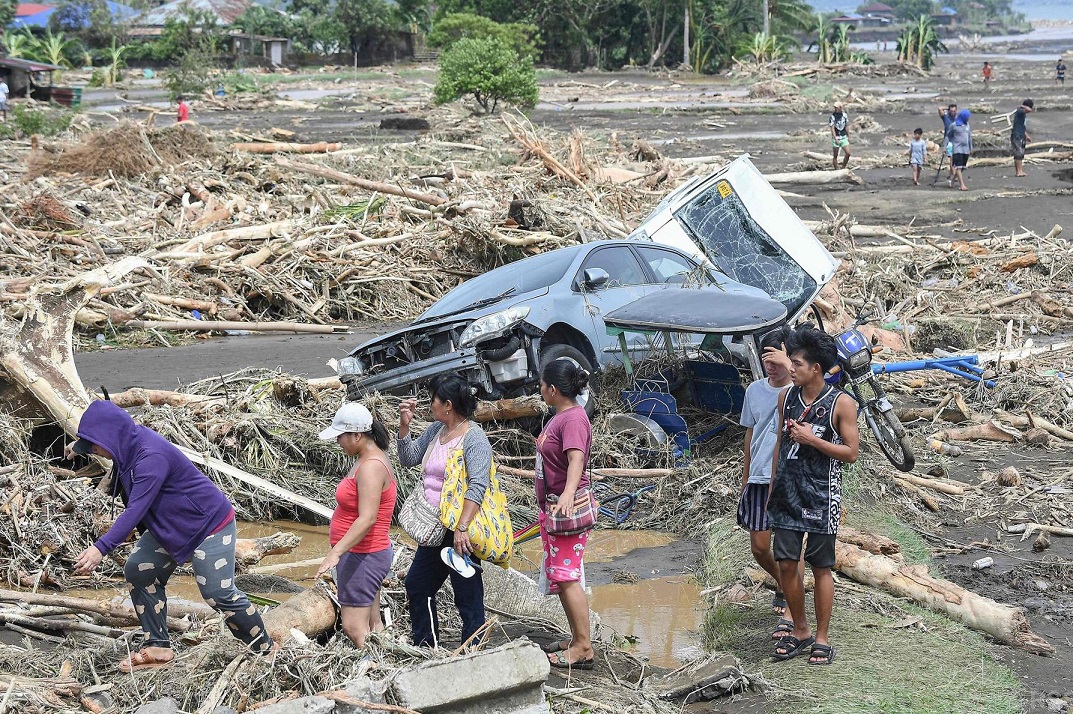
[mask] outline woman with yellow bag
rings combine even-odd
[[[400,426],[397,444],[400,463],[408,468],[421,464],[423,477],[400,514],[400,524],[418,540],[417,552],[405,580],[414,645],[438,647],[439,630],[435,596],[449,576],[462,622],[461,641],[465,645],[485,622],[484,591],[480,568],[481,554],[488,552],[489,532],[497,529],[486,526],[490,519],[489,494],[494,477],[491,446],[481,426],[470,419],[477,406],[476,390],[460,375],[445,375],[430,382],[432,424],[415,441],[408,432],[418,403],[409,399],[400,405]],[[432,531],[423,528],[419,538],[408,527],[407,512],[422,495],[425,501],[417,506],[436,512]],[[491,518],[492,523],[503,527],[501,519]],[[509,517],[504,528],[511,535]],[[512,540],[506,550],[508,559]]]

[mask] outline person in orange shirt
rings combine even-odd
[[[386,453],[390,445],[390,436],[385,426],[371,415],[368,409],[359,403],[348,402],[339,409],[330,426],[320,433],[320,438],[326,441],[335,440],[347,455],[356,458],[356,463],[335,489],[337,505],[332,517],[329,530],[331,549],[317,570],[318,577],[335,569],[343,632],[360,648],[364,647],[367,634],[384,629],[379,609],[381,585],[393,562],[393,547],[388,533],[397,498],[397,487]]]
[[[177,122],[189,121],[189,106],[184,100],[184,96],[180,95],[177,98],[178,105],[177,110]]]
[[[992,77],[992,68],[989,62],[985,61],[983,67],[982,72],[983,80],[985,85],[989,85]]]

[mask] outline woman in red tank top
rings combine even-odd
[[[347,403],[340,408],[329,427],[319,434],[322,440],[335,440],[347,455],[357,457],[356,464],[336,488],[336,506],[329,529],[329,541],[332,547],[317,571],[317,577],[335,568],[343,632],[359,647],[364,647],[367,634],[384,629],[380,614],[380,588],[393,562],[393,551],[389,530],[396,501],[396,484],[386,454],[391,440],[385,426],[373,417],[367,408],[357,403]]]

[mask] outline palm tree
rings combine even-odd
[[[50,28],[44,37],[35,40],[32,47],[33,59],[61,67],[71,67],[65,53],[68,47],[76,42],[65,39],[62,33],[54,34]],[[56,70],[54,79],[58,82],[60,73]]]
[[[2,38],[2,43],[8,55],[13,58],[25,58],[28,53],[30,53],[34,38],[30,35],[29,30],[24,29],[22,33],[9,30],[4,30]]]

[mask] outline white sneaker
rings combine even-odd
[[[472,577],[476,571],[474,567],[467,558],[457,552],[451,547],[446,547],[441,550],[441,558],[447,566],[461,575],[466,578]]]

